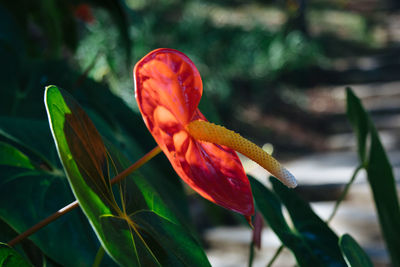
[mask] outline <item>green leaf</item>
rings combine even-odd
[[[345,262],[338,247],[338,238],[325,222],[323,221],[313,212],[308,203],[298,197],[294,191],[284,186],[276,179],[271,177],[271,181],[275,193],[274,193],[255,179],[250,177],[253,193],[257,207],[263,215],[273,231],[277,234],[282,243],[292,251],[300,267],[301,266],[346,266]],[[290,214],[294,228],[290,228],[282,212],[282,202]]]
[[[282,204],[278,197],[266,187],[254,178],[249,177],[256,205],[271,228],[276,234],[283,244],[291,250],[296,258],[297,261],[300,266],[321,266],[321,263],[300,234],[290,228],[285,219],[282,212]]]
[[[400,236],[400,207],[396,189],[396,185],[392,168],[383,146],[381,142],[377,131],[371,119],[363,107],[360,101],[348,87],[347,94],[348,109],[354,110],[354,114],[358,115],[350,120],[356,133],[365,130],[360,130],[360,121],[368,121],[368,130],[371,137],[370,150],[366,152],[368,156],[365,166],[367,172],[367,176],[374,198],[375,205],[377,210],[381,228],[394,266],[400,266],[400,255],[399,251],[400,245],[400,239],[397,237]],[[364,160],[361,156],[359,161],[364,162]]]
[[[8,143],[12,143],[17,148],[27,155],[32,160],[38,165],[42,165],[43,168],[56,170],[60,165],[56,150],[53,146],[49,145],[49,140],[51,140],[51,133],[47,122],[43,120],[30,119],[15,117],[0,117],[0,139]]]
[[[70,95],[54,86],[48,86],[46,90],[46,103],[51,127],[59,155],[69,179],[70,184],[75,195],[107,252],[121,265],[146,266],[159,263],[168,266],[174,260],[174,254],[163,254],[153,250],[160,247],[158,243],[163,234],[156,231],[148,230],[149,234],[136,231],[136,221],[132,221],[126,214],[126,210],[132,210],[136,211],[146,209],[154,210],[164,216],[181,232],[185,232],[184,228],[177,224],[172,213],[149,184],[133,175],[134,179],[129,178],[120,184],[122,210],[118,205],[111,188],[109,179],[111,175],[121,170],[120,157],[116,157],[115,151],[107,152],[101,137],[87,115]],[[180,250],[187,258],[191,258],[191,265],[208,266],[208,261],[200,246],[196,244],[195,248],[191,246],[185,247]],[[133,191],[132,199],[126,199],[125,191]],[[151,229],[164,230],[156,225]],[[148,240],[152,241],[152,247],[147,244]],[[201,262],[198,255],[203,255]],[[113,155],[112,161],[108,156]],[[176,240],[181,236],[177,235]],[[132,231],[137,233],[132,235]]]
[[[314,213],[309,204],[299,197],[294,190],[288,188],[276,179],[271,177],[270,181],[272,183],[274,192],[277,194],[287,209],[297,232],[302,236],[305,241],[312,250],[314,255],[318,257],[321,262],[326,266],[331,264],[337,266],[346,266],[338,246],[338,237],[320,217]]]
[[[105,231],[114,234],[106,236],[110,242],[124,242],[121,250],[115,251],[115,254],[119,254],[130,255],[130,257],[121,257],[124,261],[120,263],[125,266],[131,265],[138,266],[210,266],[202,249],[199,249],[198,243],[188,232],[184,230],[178,225],[162,217],[151,211],[140,211],[131,215],[130,218],[124,218],[113,216],[103,216],[101,219]],[[131,252],[136,251],[136,253]]]
[[[19,233],[24,231],[74,200],[62,170],[43,167],[41,162],[51,162],[44,157],[49,157],[57,151],[49,144],[50,132],[41,121],[2,117],[0,121],[0,138],[11,142],[23,150],[26,154],[12,145],[0,142],[0,155],[1,160],[0,167],[0,217],[6,223],[14,228],[17,232],[3,241],[9,241]],[[83,214],[79,210],[75,210],[66,216],[57,220],[30,237],[39,248],[49,257],[53,260],[64,264],[78,266],[87,266],[91,263],[99,245],[97,240]],[[54,247],[54,243],[61,239],[63,242]],[[51,163],[54,167],[59,164]],[[32,161],[40,163],[34,165]],[[23,243],[24,251],[26,246]]]
[[[178,225],[150,211],[141,211],[131,215],[130,217],[134,223],[138,225],[138,228],[144,237],[154,238],[158,244],[148,242],[153,251],[160,263],[169,265],[170,266],[210,266],[205,254],[195,239],[186,231]]]
[[[44,254],[32,241],[28,239],[24,239],[18,244],[13,247],[16,251],[20,253],[23,257],[28,259],[35,266],[44,266],[46,261]],[[4,221],[0,218],[0,240],[5,241],[11,240],[19,234],[16,231]]]
[[[75,197],[78,199],[80,206],[90,221],[99,239],[104,242],[104,234],[99,220],[100,216],[117,213],[118,207],[116,203],[109,182],[106,150],[100,136],[93,124],[83,110],[73,99],[70,95],[54,86],[50,86],[46,88],[45,99],[50,125],[59,156],[63,165]],[[107,251],[110,253],[109,244],[104,244]]]
[[[0,243],[0,266],[3,267],[12,267],[16,266],[21,267],[31,267],[32,265],[26,261],[23,257],[14,250],[7,245],[3,243]]]
[[[42,220],[74,200],[66,180],[64,176],[56,176],[52,174],[40,171],[6,166],[0,166],[1,177],[0,182],[0,218],[9,225],[14,228],[16,232],[20,233]],[[85,217],[80,210],[74,210],[67,215],[60,218],[45,227],[29,238],[48,256],[59,263],[76,266],[87,266],[91,264],[99,245]]]
[[[373,267],[373,265],[371,261],[368,256],[355,240],[349,235],[348,234],[344,234],[340,239],[339,241],[339,245],[343,255],[349,267]]]
[[[34,167],[31,162],[29,158],[23,153],[14,147],[6,143],[0,142],[0,165],[5,165],[24,168],[29,169],[34,169]]]
[[[163,217],[188,229],[192,229],[187,220],[186,213],[185,215],[187,205],[186,200],[183,196],[183,190],[174,184],[168,181],[168,177],[160,176],[159,177],[157,172],[146,171],[142,173],[142,168],[146,168],[146,165],[142,167],[140,173],[136,171],[130,175],[121,182],[124,192],[125,190],[124,199],[126,212],[129,214],[133,213],[139,210],[150,210]],[[107,144],[108,150],[119,173],[120,172],[129,167],[131,163],[126,157],[113,146],[111,144]],[[177,205],[175,203],[179,200],[186,204]],[[154,177],[148,175],[157,175]],[[174,191],[174,195],[170,193]],[[195,235],[195,234],[192,230],[192,234]]]

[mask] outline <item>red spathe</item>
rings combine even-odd
[[[184,54],[176,50],[163,48],[152,51],[139,61],[134,68],[135,92],[136,99],[146,125],[156,141],[167,157],[177,173],[188,185],[205,198],[228,209],[238,212],[246,216],[251,216],[254,212],[253,199],[249,182],[237,154],[231,149],[215,144],[199,141],[191,137],[185,126],[193,120],[207,120],[197,108],[202,94],[202,82],[199,72],[191,60]]]

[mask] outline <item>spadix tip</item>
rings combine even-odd
[[[297,187],[297,182],[293,174],[290,173],[286,168],[282,167],[281,172],[281,173],[280,177],[277,177],[280,181],[288,187],[290,188],[294,188]]]

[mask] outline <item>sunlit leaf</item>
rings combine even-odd
[[[105,214],[115,214],[118,208],[113,197],[108,175],[106,150],[99,134],[86,114],[83,110],[73,99],[67,92],[61,92],[56,86],[50,86],[46,88],[45,99],[50,124],[59,155],[74,193],[79,202],[82,209],[90,221],[94,229],[100,240],[104,241],[104,234],[101,228],[99,217]],[[107,251],[110,252],[109,243],[103,243]]]
[[[377,131],[371,119],[363,107],[360,101],[348,87],[347,92],[347,106],[348,110],[353,110],[352,113],[358,116],[349,119],[356,133],[365,131],[365,122],[368,122],[368,131],[371,137],[370,148],[366,153],[368,157],[364,165],[367,172],[367,176],[374,198],[375,205],[377,210],[381,228],[394,266],[400,265],[400,255],[399,251],[400,245],[400,227],[400,209],[396,189],[396,185],[392,168],[383,146],[381,142]],[[359,145],[359,150],[365,149],[363,145]],[[364,160],[361,156],[359,161],[363,162]]]
[[[373,265],[371,261],[368,256],[355,240],[349,235],[348,234],[344,234],[340,239],[339,241],[339,245],[343,255],[349,267],[372,267]]]
[[[3,267],[12,267],[16,266],[21,267],[31,267],[32,265],[26,261],[23,257],[14,250],[5,244],[4,243],[0,243],[0,266]]]

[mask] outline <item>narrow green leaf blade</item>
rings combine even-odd
[[[7,245],[3,243],[0,243],[0,266],[3,267],[12,267],[16,266],[21,267],[30,267],[33,266],[29,263],[19,254],[13,249]]]
[[[367,158],[366,151],[366,147],[367,137],[369,130],[369,125],[368,121],[367,114],[363,108],[362,108],[360,100],[357,98],[350,88],[346,88],[347,98],[347,116],[352,125],[357,137],[358,151],[361,163],[365,165]]]
[[[348,234],[344,234],[340,239],[339,241],[339,245],[343,255],[349,267],[373,267],[373,265],[371,261],[368,256],[355,240],[349,235]]]
[[[322,266],[318,259],[310,248],[300,235],[299,235],[289,227],[282,213],[282,204],[278,197],[270,190],[258,181],[252,177],[249,177],[253,194],[257,207],[271,228],[279,238],[283,244],[291,250],[296,258],[297,261],[300,266]]]
[[[398,238],[400,235],[400,211],[399,200],[397,194],[396,185],[392,168],[384,148],[380,140],[379,135],[371,119],[363,107],[360,101],[350,89],[347,89],[348,109],[353,109],[358,116],[350,120],[356,133],[360,131],[359,127],[359,122],[353,122],[353,120],[360,121],[368,121],[368,130],[371,137],[371,141],[369,153],[367,152],[368,158],[366,164],[367,177],[372,191],[382,231],[394,266],[400,266],[400,239]],[[359,161],[363,161],[362,157]]]
[[[287,209],[297,232],[302,236],[304,240],[312,250],[313,254],[322,262],[324,266],[328,266],[332,264],[336,266],[346,266],[338,245],[338,237],[320,217],[314,213],[309,204],[298,196],[293,189],[289,189],[276,179],[271,177],[270,181],[272,183],[274,192],[277,194]]]

